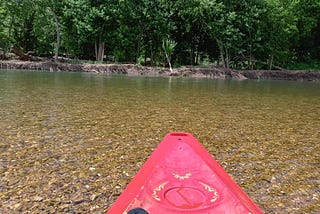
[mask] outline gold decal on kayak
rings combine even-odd
[[[165,182],[161,184],[153,190],[153,194],[152,195],[155,200],[160,201],[161,201],[160,197],[158,196],[158,192],[159,192],[164,189],[165,185],[169,182]]]
[[[216,189],[212,187],[207,184],[200,182],[199,182],[204,188],[204,189],[213,194],[211,200],[209,201],[214,202],[219,198],[219,195]]]
[[[179,175],[175,173],[173,173],[173,176],[178,179],[182,180],[190,178],[192,175],[191,173],[187,173],[184,175]]]

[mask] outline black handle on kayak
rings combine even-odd
[[[148,212],[142,208],[133,208],[135,209],[131,209],[127,214],[148,214]]]

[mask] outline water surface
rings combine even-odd
[[[319,203],[320,193],[320,119],[320,84],[307,82],[265,81],[246,81],[175,78],[163,78],[112,76],[84,73],[64,73],[0,71],[0,202],[0,211],[5,212],[19,211],[36,213],[51,212],[105,212],[125,187],[165,134],[171,131],[189,131],[197,138],[259,206],[268,213],[315,213],[320,211]]]

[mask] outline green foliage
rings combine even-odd
[[[52,57],[60,44],[59,54],[77,59],[138,63],[154,65],[160,65],[171,60],[173,65],[219,64],[227,67],[248,69],[263,68],[286,67],[297,62],[307,62],[320,59],[320,2],[316,0],[300,1],[276,0],[178,0],[174,1],[162,0],[65,0],[61,1],[47,0],[0,0],[0,50],[7,52],[12,44],[26,51],[34,50],[37,55]]]
[[[169,65],[170,70],[172,71],[171,58],[171,56],[177,43],[174,40],[170,39],[167,38],[162,41],[162,46],[165,56],[166,59]]]
[[[0,21],[1,19],[0,26],[0,50],[4,51],[6,48],[8,40],[8,32],[9,20],[7,15],[6,8],[4,4],[4,2],[0,1]]]
[[[298,41],[294,47],[297,53],[298,60],[301,61],[305,60],[308,61],[311,59],[320,59],[320,1],[316,0],[310,0],[306,1],[299,1],[294,5],[293,9],[297,18],[297,28],[299,32]]]
[[[298,63],[292,63],[287,66],[288,69],[293,70],[320,70],[320,60],[311,60],[307,61]]]
[[[269,56],[269,62],[273,61],[270,65],[271,68],[272,64],[276,64],[281,66],[285,66],[288,63],[294,59],[294,53],[291,48],[293,44],[295,44],[298,33],[298,30],[296,26],[297,18],[293,12],[292,9],[294,2],[288,2],[284,1],[274,0],[268,6],[268,25],[266,26],[269,31],[266,37],[265,47]]]

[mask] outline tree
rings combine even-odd
[[[54,24],[55,37],[54,54],[54,59],[56,63],[58,60],[59,53],[61,42],[61,27],[60,20],[63,13],[64,3],[63,1],[45,0],[35,0],[34,3],[36,4],[38,13],[38,17],[36,18],[42,18],[45,25],[50,25]],[[40,33],[44,33],[46,32],[42,32]],[[39,28],[36,29],[39,30]]]
[[[49,2],[47,2],[47,6],[49,9],[52,15],[54,23],[55,23],[56,35],[55,53],[54,60],[55,58],[55,62],[59,61],[58,60],[60,45],[61,39],[61,35],[60,24],[58,15],[59,7],[61,5],[57,4],[60,2],[58,1],[49,0]]]
[[[220,3],[216,7],[216,16],[212,17],[210,22],[208,25],[210,32],[211,37],[215,39],[219,48],[221,61],[224,68],[230,68],[231,56],[233,52],[237,52],[239,49],[239,43],[241,36],[240,31],[236,25],[237,15],[231,8],[227,8]]]
[[[100,1],[91,1],[89,2],[91,7],[90,10],[90,19],[92,27],[92,31],[91,33],[93,38],[95,42],[95,49],[96,61],[103,61],[104,54],[105,52],[105,46],[106,40],[114,29],[114,24],[116,23],[115,19],[116,15],[117,1],[113,0],[110,0],[106,2]]]
[[[320,47],[320,2],[316,0],[301,1],[283,0],[179,0],[175,1],[159,0],[65,0],[61,1],[47,0],[0,0],[0,48],[6,54],[12,46],[16,46],[23,53],[34,50],[37,55],[44,56],[54,56],[56,62],[60,53],[76,58],[103,61],[105,56],[110,60],[120,62],[143,62],[152,65],[162,65],[164,61],[168,66],[189,64],[194,65],[203,63],[203,59],[212,61],[216,60],[226,68],[233,67],[254,69],[268,64],[270,69],[278,66],[285,67],[291,62],[319,59]]]
[[[2,20],[0,23],[0,50],[2,49],[4,53],[3,54],[4,57],[8,51],[10,44],[10,40],[9,40],[11,32],[9,32],[9,28],[10,30],[13,28],[8,26],[12,25],[12,15],[11,18],[11,23],[8,15],[8,11],[6,5],[4,1],[0,1],[0,19]]]
[[[117,26],[114,33],[114,36],[111,43],[113,51],[114,59],[116,61],[127,61],[137,63],[140,56],[144,50],[144,36],[147,23],[145,13],[146,1],[136,0],[131,0],[129,1],[120,1],[117,16]]]
[[[209,38],[209,30],[208,25],[216,19],[214,18],[218,15],[217,11],[220,6],[216,1],[204,0],[180,0],[175,2],[174,9],[174,18],[176,29],[174,33],[175,41],[177,41],[177,49],[181,52],[188,52],[189,58],[188,62],[182,59],[181,61],[192,65],[198,64],[201,53],[202,52],[206,42]]]
[[[320,2],[317,0],[309,0],[307,1],[299,1],[293,5],[292,10],[297,18],[297,23],[298,37],[297,42],[294,46],[294,48],[297,52],[297,56],[299,61],[314,59],[320,59]]]
[[[69,0],[67,3],[67,8],[65,12],[65,22],[73,28],[66,31],[69,33],[69,39],[73,36],[80,39],[82,45],[87,44],[94,47],[95,57],[97,61],[102,61],[105,53],[106,43],[107,41],[112,39],[117,26],[117,17],[118,1],[114,0],[103,1],[101,0]],[[108,44],[111,44],[110,40]]]
[[[144,52],[145,64],[148,58],[150,58],[150,64],[153,65],[157,64],[158,61],[160,61],[162,46],[162,40],[168,36],[174,28],[173,23],[169,20],[172,14],[171,7],[172,2],[163,0],[154,0],[156,1],[144,0],[143,18],[142,16],[143,25],[142,30],[143,30],[142,37]]]
[[[33,40],[32,35],[32,29],[33,25],[34,13],[31,9],[32,7],[27,0],[8,0],[0,4],[6,14],[2,14],[4,19],[3,23],[4,31],[3,29],[5,44],[4,51],[6,52],[10,49],[12,44],[20,46],[26,50],[32,48],[31,40]]]
[[[240,31],[242,44],[241,43],[241,48],[238,53],[242,56],[239,58],[244,57],[243,60],[248,60],[248,69],[254,69],[254,65],[257,60],[257,56],[261,55],[260,53],[263,48],[263,38],[266,32],[264,32],[265,28],[264,24],[268,18],[267,13],[266,6],[264,2],[260,0],[252,0],[248,1],[240,1],[241,6],[236,12],[238,17],[237,24]]]
[[[283,67],[293,58],[294,53],[290,49],[291,45],[296,43],[297,34],[298,30],[296,24],[297,19],[295,15],[292,10],[293,2],[287,1],[282,2],[279,0],[269,0],[267,6],[269,17],[267,21],[267,29],[265,29],[266,34],[266,40],[264,46],[267,51],[268,55],[266,58],[268,58],[269,69],[271,69],[276,65]]]
[[[162,45],[165,55],[166,58],[169,65],[169,68],[172,73],[171,57],[172,54],[177,43],[174,41],[170,39],[165,39],[164,41],[163,39]]]

